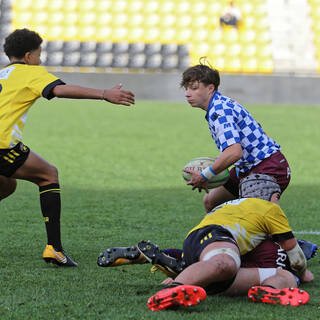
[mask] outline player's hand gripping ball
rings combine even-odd
[[[200,171],[200,172],[209,166],[213,164],[215,160],[214,158],[206,157],[201,157],[190,160],[184,167],[183,170],[186,169],[196,171]],[[208,189],[211,189],[216,188],[225,184],[229,178],[230,174],[228,169],[226,169],[216,175],[208,181]],[[183,171],[182,175],[184,180],[186,181],[190,181],[191,180],[191,176],[190,174]]]

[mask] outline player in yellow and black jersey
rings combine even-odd
[[[10,61],[9,65],[0,70],[0,201],[14,192],[17,184],[16,179],[26,180],[34,183],[39,186],[41,208],[47,230],[47,244],[43,253],[44,261],[54,263],[60,266],[78,266],[65,253],[62,247],[60,233],[60,211],[61,205],[58,172],[56,168],[22,143],[22,136],[29,109],[38,98],[43,97],[49,100],[55,97],[79,99],[91,99],[104,100],[112,103],[128,106],[134,103],[134,93],[120,89],[123,85],[118,85],[110,89],[101,90],[73,85],[67,85],[40,65],[41,45],[42,39],[36,32],[26,29],[17,29],[5,38],[4,50]]]
[[[280,206],[272,202],[254,198],[242,198],[224,203],[223,205],[217,207],[205,216],[201,222],[188,233],[187,237],[195,231],[201,229],[206,228],[212,225],[216,226],[220,226],[227,230],[231,233],[234,240],[236,241],[240,251],[240,255],[244,255],[253,249],[263,241],[267,239],[269,235],[273,236],[274,240],[278,242],[282,240],[293,238],[292,230],[289,225],[288,219],[280,207]],[[210,232],[203,240],[203,242],[212,235]]]

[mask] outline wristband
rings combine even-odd
[[[216,174],[214,170],[213,170],[211,166],[208,167],[201,171],[201,176],[207,181],[213,178]]]

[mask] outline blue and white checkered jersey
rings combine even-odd
[[[234,164],[234,165],[240,172],[245,173],[276,152],[280,150],[280,146],[271,138],[267,136],[259,124],[243,106],[230,98],[222,95],[220,92],[216,91],[210,101],[205,118],[208,122],[211,135],[221,153],[223,151],[228,147],[236,143],[240,143],[243,153],[243,157]]]

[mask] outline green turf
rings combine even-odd
[[[46,239],[39,203],[37,187],[27,182],[20,182],[16,193],[0,203],[1,217],[0,236],[1,246],[0,257],[1,279],[0,302],[0,319],[196,319],[283,319],[319,319],[320,297],[318,279],[320,269],[318,257],[310,261],[310,268],[315,275],[317,281],[303,286],[312,296],[308,305],[295,308],[251,303],[244,297],[236,298],[210,297],[203,303],[193,308],[151,313],[146,306],[147,299],[159,289],[159,284],[163,278],[162,274],[150,274],[148,265],[131,266],[115,268],[99,268],[96,263],[99,252],[111,246],[125,246],[134,244],[143,239],[150,239],[164,247],[181,247],[185,235],[200,219],[204,213],[201,200],[203,194],[192,192],[182,179],[181,169],[190,159],[201,156],[217,156],[218,152],[210,136],[203,111],[190,108],[187,104],[156,102],[138,102],[134,108],[120,107],[101,102],[62,100],[46,101],[41,99],[30,111],[25,131],[24,142],[50,162],[58,167],[62,191],[62,236],[65,249],[79,264],[79,268],[63,269],[45,264],[41,258]],[[320,231],[319,213],[320,201],[319,131],[320,108],[315,107],[249,106],[250,110],[268,133],[281,144],[292,168],[292,181],[280,202],[286,212],[295,231]],[[298,237],[320,243],[320,235],[304,234]]]

